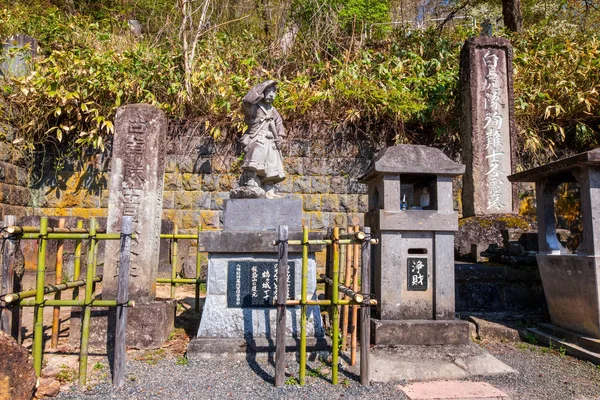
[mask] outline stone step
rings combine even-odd
[[[484,382],[458,381],[453,380],[449,381],[442,381],[420,382],[414,383],[404,386],[400,386],[400,388],[410,400],[490,400],[488,399],[507,400],[511,399],[508,395],[491,385]]]
[[[592,363],[600,365],[600,353],[594,352],[577,345],[569,342],[536,328],[529,328],[528,332],[532,333],[542,345],[550,346],[551,343],[554,348],[564,348],[566,353],[574,357],[592,362]]]
[[[560,338],[567,342],[573,343],[590,351],[596,353],[600,353],[600,340],[598,339],[583,336],[575,332],[564,329],[551,324],[543,323],[538,325],[538,329],[541,331]]]

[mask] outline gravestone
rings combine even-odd
[[[463,151],[463,162],[466,166],[463,182],[462,200],[464,217],[489,214],[512,213],[516,200],[516,189],[506,178],[515,170],[516,128],[514,116],[513,71],[512,62],[513,52],[509,41],[504,38],[481,36],[468,39],[462,48],[460,66],[461,105],[462,115],[460,121]]]
[[[164,113],[156,107],[145,104],[130,104],[119,108],[116,113],[110,176],[107,230],[111,232],[119,232],[121,228],[121,220],[123,215],[133,216],[133,229],[138,238],[132,242],[131,257],[130,298],[135,301],[146,302],[154,300],[156,293],[156,281],[158,269],[162,205],[163,179],[165,167],[165,143],[167,127],[167,119]],[[103,285],[103,294],[112,298],[116,296],[117,288],[117,270],[120,242],[111,241],[106,244],[106,252]]]
[[[277,274],[278,262],[277,247],[271,243],[278,238],[276,230],[279,225],[289,225],[289,240],[301,239],[301,228],[302,208],[301,201],[289,199],[232,199],[225,202],[224,213],[224,231],[200,232],[197,249],[208,252],[207,295],[197,336],[188,346],[188,357],[204,357],[214,353],[259,352],[271,352],[275,350],[276,307],[272,304],[277,295]],[[301,291],[301,246],[289,246],[288,265],[288,299],[299,299]],[[310,305],[307,309],[308,320],[307,331],[309,348],[314,349],[326,346],[319,308]],[[300,307],[287,307],[286,330],[289,345],[294,345],[299,338]],[[315,252],[321,250],[321,246],[310,246],[308,263],[309,271],[307,290],[309,299],[316,299],[316,269]],[[313,233],[311,239],[320,236]]]
[[[135,238],[131,243],[129,287],[129,300],[135,301],[135,307],[129,310],[126,337],[127,346],[144,349],[160,347],[167,339],[174,326],[175,304],[174,300],[156,301],[156,282],[158,270],[161,225],[163,182],[165,163],[165,141],[168,121],[164,113],[155,106],[144,104],[129,104],[119,108],[116,113],[109,186],[109,197],[107,227],[108,232],[120,232],[122,216],[132,216]],[[90,330],[90,347],[103,349],[106,344],[114,343],[115,309],[94,308],[92,312],[92,326]],[[102,287],[102,299],[116,299],[118,286],[118,266],[120,250],[120,241],[106,241]],[[79,335],[80,314],[77,310],[71,317],[72,328],[71,343],[76,342]]]
[[[2,59],[0,65],[0,74],[7,76],[12,76],[17,77],[26,75],[29,71],[29,63],[37,54],[37,40],[34,38],[24,34],[16,34],[3,41],[3,50]]]

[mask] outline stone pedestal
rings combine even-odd
[[[209,253],[207,285],[207,294],[197,338],[190,343],[187,354],[193,357],[202,357],[204,353],[222,353],[275,351],[276,308],[271,305],[276,295],[276,285],[277,247],[271,244],[276,238],[277,225],[289,225],[291,239],[299,239],[301,235],[301,202],[297,200],[232,199],[226,202],[224,212],[224,230],[220,232],[202,232],[199,239],[200,249]],[[301,287],[301,246],[290,246],[288,260],[288,299],[300,299]],[[319,307],[308,307],[307,335],[313,346],[326,345]],[[292,347],[299,338],[300,330],[300,307],[287,307],[286,331]],[[309,257],[308,299],[316,299],[316,264],[313,252],[318,248],[312,248]]]
[[[152,349],[159,348],[168,338],[173,329],[177,303],[173,300],[164,300],[141,304],[129,309],[126,336],[126,344],[128,348],[143,349]],[[90,348],[102,351],[113,348],[115,339],[116,308],[93,308],[91,321],[89,343]],[[69,343],[77,348],[80,343],[81,321],[82,316],[80,308],[74,307],[71,313]]]
[[[512,213],[517,193],[507,178],[515,168],[516,130],[514,111],[512,48],[509,41],[503,38],[482,36],[468,39],[461,50],[460,78],[462,115],[460,120],[463,154],[463,162],[466,166],[463,182],[462,200],[463,204],[463,216],[505,213]]]
[[[536,188],[539,252],[537,259],[552,324],[559,328],[577,333],[595,339],[600,339],[600,149],[596,149],[509,176],[511,182],[535,182]],[[563,182],[578,183],[580,187],[581,205],[581,219],[583,223],[583,241],[573,254],[563,246],[557,237],[554,196],[556,188]]]

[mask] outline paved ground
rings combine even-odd
[[[183,357],[186,345],[197,329],[198,317],[191,309],[192,300],[189,293],[180,293],[185,298],[180,307],[179,327],[163,349],[148,352],[128,351],[127,376],[124,388],[115,391],[110,382],[111,376],[106,357],[101,354],[90,356],[88,388],[78,389],[73,383],[77,378],[77,352],[70,352],[64,345],[59,349],[67,354],[53,354],[48,349],[44,372],[59,379],[64,384],[58,399],[244,399],[406,399],[399,387],[408,383],[401,381],[363,387],[357,381],[358,377],[344,370],[339,379],[340,385],[334,387],[330,382],[330,367],[326,360],[314,359],[310,361],[306,387],[297,386],[298,364],[293,355],[289,358],[287,384],[282,388],[273,388],[274,364],[272,360],[247,358],[239,360],[215,359],[204,361],[189,361]],[[487,382],[506,393],[513,399],[535,400],[540,399],[600,399],[600,367],[561,354],[561,349],[552,349],[521,342],[502,343],[496,339],[477,343],[502,361],[521,373],[517,375],[502,377],[483,377],[477,380]],[[65,332],[61,340],[64,344]]]
[[[274,365],[268,360],[227,360],[191,361],[187,364],[185,359],[169,354],[150,354],[137,356],[138,360],[129,360],[127,367],[127,382],[122,390],[114,390],[110,384],[108,371],[99,368],[94,374],[103,374],[104,378],[94,387],[82,392],[74,388],[65,390],[59,395],[60,399],[220,399],[312,399],[323,398],[364,399],[406,399],[399,386],[407,382],[394,382],[363,387],[356,380],[356,376],[344,372],[340,377],[340,386],[331,386],[329,365],[316,359],[309,363],[309,376],[305,387],[296,386],[297,362],[290,358],[288,384],[282,388],[273,388]],[[514,343],[489,342],[484,345],[492,354],[519,371],[520,375],[505,377],[483,378],[478,380],[487,382],[508,394],[513,399],[600,399],[600,369],[591,363],[580,361],[543,347]]]

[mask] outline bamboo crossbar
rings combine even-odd
[[[353,290],[344,285],[340,284],[338,284],[338,288],[340,292],[341,292],[347,296],[351,297],[356,303],[357,304],[362,304],[362,303],[364,299],[364,295],[356,292]],[[333,280],[325,275],[326,274],[321,274],[320,276],[323,281],[327,284],[329,285],[333,285]],[[342,304],[340,299],[340,302],[337,304]]]
[[[119,305],[116,300],[93,300],[87,304],[84,300],[59,300],[49,299],[41,302],[40,305],[48,306],[81,307],[85,306],[94,307],[115,307]],[[22,300],[18,305],[25,307],[37,306],[38,304],[36,300]],[[130,301],[123,305],[130,307],[135,307],[135,301]]]
[[[96,240],[121,240],[121,233],[102,233],[93,235],[89,233],[49,233],[45,234],[41,233],[24,233],[19,235],[19,239],[39,239],[43,238],[51,240],[53,239],[72,240],[83,240],[92,238]],[[132,233],[132,238],[136,240],[136,235]]]
[[[334,243],[338,243],[340,245],[361,244],[364,240],[350,239],[342,239],[338,240],[330,239],[316,239],[314,240],[309,240],[305,242],[301,240],[288,240],[288,245],[301,245],[305,244],[310,245],[330,245]],[[378,244],[380,240],[374,238],[369,240],[371,244]],[[273,241],[270,243],[274,246],[278,245],[277,241]]]
[[[13,234],[36,233],[40,233],[40,227],[28,226],[10,226],[5,228],[5,230],[8,234],[15,235]],[[90,231],[87,229],[78,227],[76,228],[58,228],[48,227],[47,230],[48,233],[87,233]],[[95,232],[100,233],[106,233],[106,231],[104,230],[99,229]]]
[[[305,304],[313,306],[329,306],[333,304],[331,300],[307,300]],[[357,302],[353,300],[339,300],[337,304],[340,305],[364,305],[364,300],[361,302]],[[290,307],[302,305],[301,300],[287,300],[285,305]],[[371,299],[367,301],[369,306],[377,306],[377,299]],[[274,302],[274,305],[277,305],[277,302]]]
[[[156,282],[158,283],[169,284],[173,283],[178,284],[195,284],[206,283],[206,279],[196,278],[157,278]]]
[[[85,280],[79,280],[77,281],[68,282],[56,285],[49,285],[44,288],[44,295],[49,294],[78,287],[85,286],[86,282]],[[28,298],[35,297],[37,292],[36,288],[31,290],[23,291],[14,293],[10,293],[0,296],[7,303],[11,303],[20,300]],[[97,276],[93,278],[93,282],[98,282],[102,281],[102,276]]]
[[[355,231],[357,232],[351,232],[344,234],[340,234],[340,240],[350,239],[354,239],[360,241],[364,240],[366,236],[364,232],[360,231]]]
[[[198,234],[160,234],[160,238],[163,239],[192,239],[197,240],[198,238]]]

